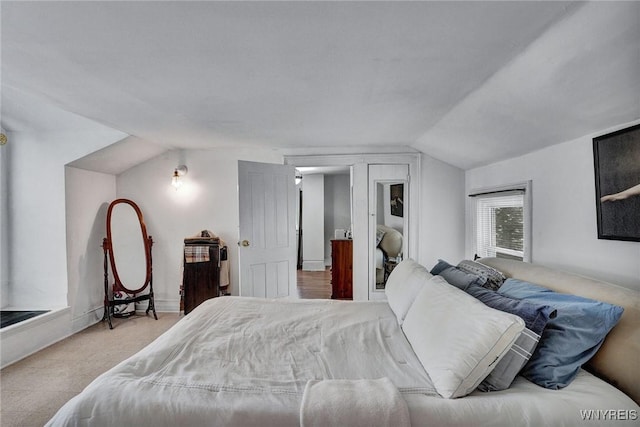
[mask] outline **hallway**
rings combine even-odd
[[[297,288],[299,298],[308,299],[327,299],[331,298],[331,270],[329,266],[323,271],[309,271],[297,270]]]

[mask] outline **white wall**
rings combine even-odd
[[[464,208],[465,204],[464,192],[465,180],[465,175],[463,170],[433,158],[425,154],[421,154],[421,192],[419,222],[419,262],[429,269],[435,265],[438,259],[444,259],[450,262],[455,263],[464,258],[465,224]]]
[[[324,174],[312,174],[304,176],[302,183],[303,194],[302,199],[303,206],[302,211],[302,248],[303,270],[312,271],[322,271],[325,267],[325,258],[324,241],[325,237],[324,226],[324,215],[325,211],[324,206],[325,197],[324,186]]]
[[[331,259],[331,245],[330,240],[335,238],[335,229],[341,229],[348,230],[351,224],[350,176],[347,174],[339,175],[325,175],[324,180],[324,249],[325,265],[330,265]]]
[[[154,240],[152,251],[153,261],[153,281],[156,306],[159,311],[177,311],[179,307],[179,290],[182,279],[183,238],[194,235],[204,229],[211,230],[227,243],[229,250],[231,273],[231,293],[238,296],[238,250],[237,245],[239,221],[237,160],[243,160],[282,164],[282,157],[276,150],[245,149],[188,150],[168,152],[128,170],[117,177],[116,185],[117,196],[135,201],[143,212],[148,232]],[[179,163],[188,166],[188,174],[184,177],[184,184],[177,192],[169,183],[174,169]]]
[[[6,146],[8,179],[6,193],[8,202],[6,211],[2,218],[2,225],[10,231],[7,244],[8,254],[6,280],[8,291],[8,305],[15,308],[34,309],[52,309],[52,312],[30,322],[24,322],[0,331],[1,348],[0,363],[3,367],[64,338],[70,334],[91,324],[94,320],[76,311],[75,317],[68,305],[83,301],[90,305],[94,288],[84,288],[85,283],[67,275],[67,218],[67,211],[65,181],[65,164],[111,144],[127,136],[121,132],[108,129],[96,124],[93,130],[60,132],[14,132],[9,135],[9,142]],[[72,207],[75,213],[81,212],[84,219],[91,218],[94,213],[83,211],[85,204],[81,203]],[[71,240],[80,246],[87,235],[76,234],[73,229]],[[92,196],[84,194],[78,196],[78,200],[85,196],[91,200]]]
[[[9,272],[10,306],[29,309],[67,307],[66,217],[65,212],[65,164],[119,140],[125,135],[120,132],[101,128],[94,131],[70,132],[16,132],[11,135],[8,171],[10,178],[8,184],[8,225],[11,232],[9,238]]]
[[[640,242],[628,242],[597,239],[596,208],[592,138],[628,126],[624,125],[563,143],[521,157],[466,171],[466,191],[476,188],[494,186],[532,180],[532,262],[538,263],[578,273],[634,289],[640,290]],[[466,253],[469,257],[473,252],[470,225],[468,220]],[[467,212],[468,218],[472,212]]]
[[[116,198],[116,176],[68,167],[65,171],[66,177],[66,214],[67,246],[68,302],[72,309],[71,313],[74,325],[71,329],[75,332],[103,318],[104,276],[102,240],[106,235],[106,213],[110,202]]]

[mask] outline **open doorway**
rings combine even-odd
[[[331,268],[334,262],[331,246],[335,247],[335,240],[349,240],[351,236],[352,213],[351,204],[351,168],[347,166],[325,167],[298,167],[297,172],[300,179],[296,189],[299,193],[297,214],[298,252],[298,268],[297,272],[298,294],[300,298],[343,298],[346,294],[339,293],[332,289],[332,273],[338,273]],[[350,265],[350,258],[346,261]]]
[[[316,165],[325,166],[341,165],[350,169],[350,180],[352,247],[352,268],[349,277],[352,282],[352,298],[359,301],[385,298],[384,289],[377,290],[372,286],[375,275],[373,258],[377,223],[371,214],[376,212],[375,199],[372,189],[376,187],[370,183],[370,167],[381,166],[405,165],[409,170],[401,176],[393,176],[377,177],[380,179],[404,182],[404,190],[407,200],[403,200],[403,216],[404,220],[403,231],[403,258],[419,259],[418,248],[418,213],[420,189],[420,153],[380,153],[376,154],[291,155],[285,157],[285,164],[293,165],[297,168]]]

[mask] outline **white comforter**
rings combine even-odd
[[[465,398],[452,400],[442,399],[435,393],[428,377],[397,324],[396,317],[385,302],[359,302],[295,300],[270,300],[234,297],[222,297],[205,302],[146,348],[99,377],[80,394],[67,403],[48,424],[52,426],[207,426],[299,426],[302,396],[307,381],[326,379],[363,379],[390,378],[408,403],[412,425],[579,425],[582,421],[580,409],[637,411],[638,407],[626,395],[585,372],[567,389],[560,391],[545,390],[520,378],[514,388],[503,392],[485,394],[477,392]],[[637,419],[627,421],[636,426]]]
[[[395,317],[386,303],[296,300],[270,300],[235,297],[209,299],[145,349],[98,378],[78,396],[65,405],[51,421],[51,425],[134,425],[175,426],[200,425],[275,426],[298,425],[300,404],[307,380],[333,379],[390,378],[402,393],[420,393],[435,394],[427,376],[399,328]]]

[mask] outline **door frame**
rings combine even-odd
[[[386,224],[383,217],[382,222],[377,218],[378,196],[377,184],[384,184],[399,183],[404,184],[404,195],[410,195],[412,183],[409,174],[408,164],[391,164],[387,163],[383,165],[375,164],[369,166],[369,233],[370,239],[375,239],[376,232],[378,224]],[[410,216],[411,209],[413,202],[410,196],[404,199],[406,213],[402,219],[403,227],[402,232],[403,236],[402,251],[403,257],[407,258],[409,251],[409,246],[415,238],[409,235],[411,223],[416,220]],[[375,260],[375,247],[373,244],[368,247],[371,269],[374,273],[369,278],[369,300],[382,300],[386,299],[385,291],[376,289]],[[389,203],[389,199],[381,201],[385,204]]]
[[[370,236],[369,219],[369,192],[368,165],[373,164],[408,164],[411,183],[409,193],[411,204],[409,210],[409,240],[407,258],[419,259],[418,248],[419,232],[420,180],[420,153],[412,152],[402,152],[398,153],[342,154],[310,155],[284,155],[284,163],[298,167],[311,166],[352,166],[352,172],[352,209],[353,251],[354,255],[353,264],[353,299],[362,301],[370,299],[369,292],[370,274],[374,274],[372,261],[370,257],[369,243],[374,241],[374,237]]]

